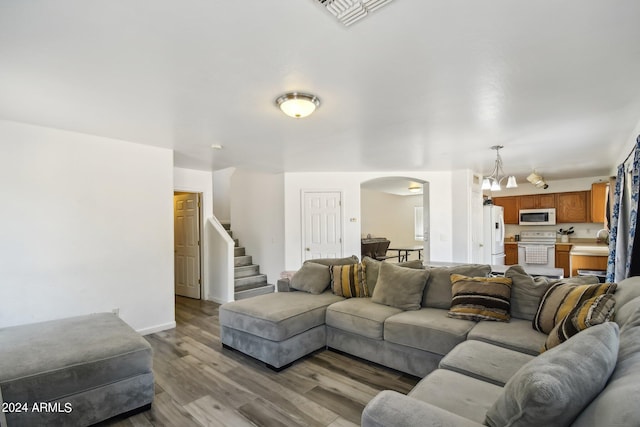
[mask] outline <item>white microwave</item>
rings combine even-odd
[[[519,225],[556,225],[556,208],[546,208],[544,209],[523,209],[519,210]]]

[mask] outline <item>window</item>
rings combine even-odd
[[[424,229],[423,210],[423,206],[415,206],[414,209],[414,239],[417,241],[424,241]]]

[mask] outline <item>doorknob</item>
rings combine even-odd
[[[306,251],[310,251],[310,248],[306,247],[308,248],[305,248]]]

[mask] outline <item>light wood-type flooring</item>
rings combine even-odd
[[[175,426],[179,427],[200,426],[321,426],[342,427],[359,425],[362,409],[379,391],[389,388],[406,394],[420,379],[346,355],[326,350],[318,352],[294,363],[291,367],[277,373],[265,367],[263,363],[235,351],[222,348],[219,336],[218,303],[176,297],[176,329],[145,336],[154,351],[154,372],[156,384],[156,395],[151,409],[126,418],[117,418],[106,421],[101,426],[131,427],[136,426]]]

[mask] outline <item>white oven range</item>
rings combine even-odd
[[[518,264],[525,266],[533,266],[540,267],[555,268],[555,253],[556,231],[521,231],[520,236],[520,241],[518,244]]]

